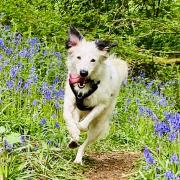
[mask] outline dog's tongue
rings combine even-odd
[[[85,78],[82,78],[80,75],[76,74],[70,74],[69,77],[69,83],[71,84],[80,83],[84,83]]]

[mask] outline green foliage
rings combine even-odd
[[[159,51],[176,51],[180,49],[179,30],[180,32],[179,21],[180,18],[179,11],[180,4],[174,0],[158,0],[142,1],[130,0],[126,1],[122,0],[112,0],[114,1],[104,0],[93,1],[85,0],[81,1],[77,0],[61,0],[57,1],[41,0],[34,1],[24,0],[2,0],[0,6],[0,12],[5,14],[1,21],[3,25],[15,24],[17,31],[23,32],[28,35],[31,34],[47,40],[49,42],[58,42],[58,50],[62,50],[67,37],[67,31],[69,26],[73,24],[74,25],[90,38],[100,38],[113,40],[118,40],[120,43],[120,47],[116,50],[118,54],[122,54],[120,49],[123,48],[123,53],[126,54],[126,58],[130,59],[134,59],[134,55],[139,56],[139,48],[141,49]],[[148,57],[139,57],[145,59]]]

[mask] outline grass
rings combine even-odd
[[[13,30],[2,27],[0,31],[0,114],[0,176],[7,179],[83,179],[82,173],[86,167],[75,165],[71,162],[75,159],[76,150],[71,150],[67,148],[67,143],[69,139],[65,124],[62,117],[62,110],[64,91],[63,89],[65,76],[64,55],[56,51],[54,45],[49,44],[45,41],[41,42],[37,38],[30,35],[28,39],[24,38]],[[88,149],[90,151],[144,151],[145,158],[141,160],[135,179],[178,179],[180,176],[179,163],[180,153],[179,149],[180,145],[180,116],[178,112],[178,75],[178,68],[169,67],[168,74],[172,74],[173,78],[163,83],[158,77],[152,81],[142,72],[136,77],[130,77],[127,86],[123,87],[117,100],[116,108],[113,114],[113,118],[110,132],[106,139],[99,141]],[[168,69],[162,70],[161,75]]]

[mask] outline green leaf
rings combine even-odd
[[[20,136],[22,136],[18,133],[16,133],[12,132],[12,133],[6,136],[6,138],[8,142],[8,143],[13,144],[20,142]]]
[[[0,126],[0,134],[3,134],[5,131],[6,130],[4,126]]]

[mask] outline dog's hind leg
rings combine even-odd
[[[87,133],[87,139],[85,141],[79,148],[75,159],[74,162],[82,165],[82,158],[84,154],[84,152],[88,145],[91,144],[97,140],[97,139],[105,134],[105,129],[107,130],[109,126],[109,122],[108,118],[107,120],[103,118],[104,119],[98,119],[96,123],[95,120],[96,122],[96,118],[90,125]]]

